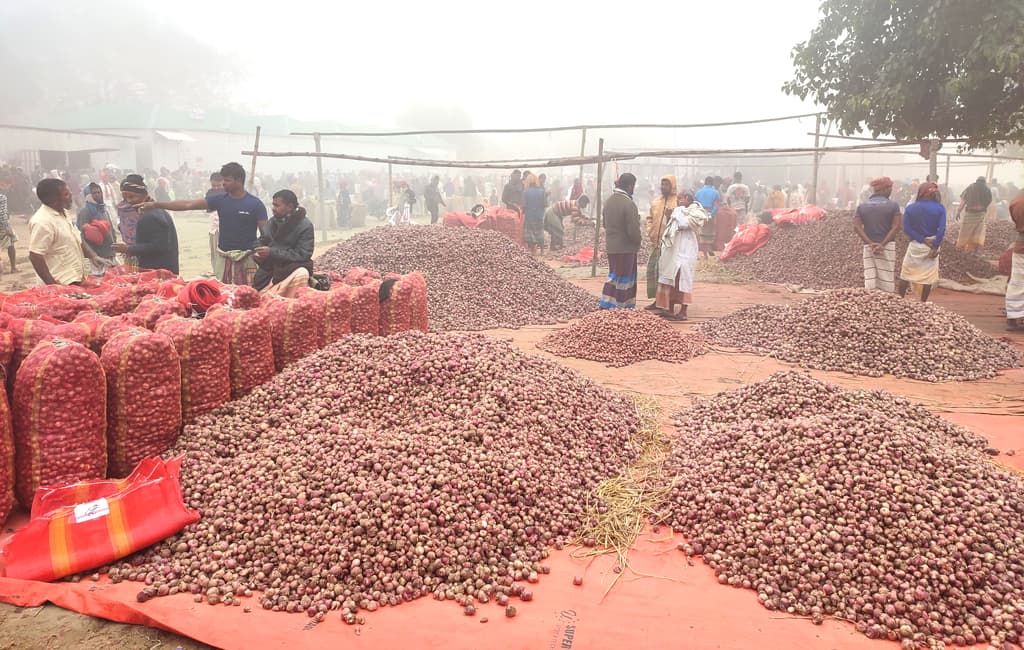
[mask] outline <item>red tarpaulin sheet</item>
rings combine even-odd
[[[99,581],[44,583],[0,578],[0,601],[20,606],[39,606],[47,601],[78,612],[117,621],[161,628],[217,647],[233,649],[376,648],[590,650],[647,648],[728,649],[781,648],[881,649],[899,646],[866,638],[846,623],[828,619],[822,626],[760,607],[755,592],[719,585],[711,569],[695,558],[691,567],[675,546],[682,538],[669,536],[664,528],[658,534],[648,530],[638,539],[628,567],[612,588],[614,556],[606,555],[594,560],[571,558],[569,550],[553,551],[547,562],[552,572],[530,587],[534,594],[533,602],[512,601],[518,616],[509,620],[495,603],[478,605],[476,617],[466,617],[457,604],[425,598],[372,612],[359,612],[366,617],[366,625],[347,626],[335,611],[320,625],[303,614],[274,613],[260,609],[257,596],[236,607],[193,603],[191,595],[156,598],[140,605],[135,596],[144,586],[139,583]],[[584,585],[578,588],[571,583],[575,575],[584,576]]]

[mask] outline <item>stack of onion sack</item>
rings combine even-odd
[[[381,283],[379,295],[380,313],[378,334],[385,336],[413,329],[427,332],[429,328],[428,317],[427,290],[426,282],[421,273],[415,272],[407,275],[387,274]]]
[[[207,314],[206,319],[214,320],[228,324],[227,338],[229,343],[231,398],[237,399],[250,393],[253,389],[269,380],[276,372],[269,313],[263,309],[241,310],[218,306],[211,309]]]
[[[7,378],[8,386],[12,391],[17,372],[23,361],[39,343],[45,339],[56,337],[86,345],[91,345],[91,329],[82,323],[63,323],[49,319],[10,319],[6,326],[12,335],[12,351]]]
[[[984,439],[936,417],[903,398],[880,391],[849,392],[795,372],[785,372],[749,386],[705,400],[675,416],[680,432],[666,466],[671,481],[669,523],[689,540],[679,548],[689,554],[701,555],[723,584],[755,590],[764,607],[821,621],[828,616],[849,620],[870,637],[901,641],[904,648],[936,647],[936,643],[967,645],[987,641],[998,647],[1024,640],[1024,479],[987,458]]]
[[[132,328],[144,328],[143,319],[133,313],[110,317],[90,312],[84,312],[77,316],[74,322],[86,325],[89,329],[89,336],[90,346],[97,355],[101,353],[104,345],[116,334]]]
[[[169,337],[173,343],[180,361],[181,415],[183,422],[190,423],[198,417],[211,411],[231,398],[230,359],[230,347],[231,327],[225,322],[214,319],[195,319],[166,316],[157,323],[155,331]]]
[[[190,315],[187,306],[181,302],[176,298],[167,299],[154,296],[149,296],[141,301],[139,305],[133,313],[140,318],[147,329],[154,329],[158,321],[163,317],[167,315],[176,315],[182,317],[186,317]]]
[[[295,296],[299,299],[314,304],[318,312],[323,315],[317,318],[322,321],[322,326],[319,330],[317,345],[321,348],[338,340],[343,336],[351,333],[353,288],[343,284],[332,284],[329,291],[320,291],[305,287],[301,288]]]
[[[270,295],[264,297],[262,308],[269,315],[271,337],[276,370],[279,372],[289,365],[318,349],[318,340],[323,327],[324,312],[317,309],[316,304],[306,301]]]
[[[519,327],[529,324],[548,324],[571,319],[597,309],[597,298],[561,278],[543,262],[533,258],[527,251],[504,235],[491,231],[466,228],[428,228],[411,226],[378,228],[357,235],[332,247],[314,262],[319,270],[344,273],[353,267],[363,267],[386,273],[408,274],[418,271],[426,278],[430,326],[437,330],[476,330],[505,327]]]
[[[38,486],[105,478],[107,466],[106,415],[107,396],[104,370],[97,355],[81,344],[58,338],[51,338],[40,342],[24,360],[17,372],[14,388],[13,403],[17,498],[27,509],[31,504],[34,493]]]
[[[5,522],[13,507],[15,498],[15,458],[12,417],[6,390],[0,390],[0,525]]]
[[[797,226],[772,226],[772,238],[752,256],[738,255],[729,258],[726,263],[730,268],[750,276],[759,282],[790,284],[817,289],[863,287],[863,245],[854,230],[853,211],[830,211],[819,221]],[[971,283],[971,276],[982,279],[994,277],[996,269],[986,261],[955,248],[955,239],[946,234],[940,253],[940,277],[962,283]],[[896,271],[898,276],[908,243],[906,237],[901,235],[897,240]]]
[[[809,368],[878,377],[886,374],[928,381],[971,380],[994,377],[998,370],[1019,367],[1022,362],[1022,354],[1008,343],[990,337],[971,325],[966,319],[935,304],[901,299],[894,294],[860,289],[842,289],[814,296],[791,305],[757,305],[702,324],[697,328],[710,340],[719,344],[767,354]]]
[[[129,329],[113,336],[103,347],[101,359],[107,382],[107,437],[108,475],[114,477],[126,477],[138,462],[148,457],[158,457],[176,442],[182,422],[182,391],[178,355],[169,336],[140,329]]]
[[[520,352],[506,342],[475,334],[428,334],[412,331],[388,337],[348,337],[294,364],[244,399],[231,402],[186,428],[174,453],[187,452],[181,480],[187,506],[202,511],[203,520],[111,571],[112,580],[146,580],[145,596],[191,591],[197,601],[231,604],[253,591],[262,591],[262,607],[323,618],[330,612],[356,623],[356,612],[427,596],[461,603],[533,596],[522,582],[535,582],[550,544],[571,539],[584,518],[584,503],[600,481],[620,474],[639,454],[632,438],[639,426],[633,403],[559,364]]]
[[[564,329],[553,332],[536,344],[538,348],[559,356],[577,358],[603,362],[612,367],[618,367],[653,359],[669,362],[683,362],[706,352],[706,342],[702,336],[678,331],[661,318],[645,311],[627,310],[602,310],[585,316]]]

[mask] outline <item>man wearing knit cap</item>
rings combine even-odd
[[[881,177],[870,180],[871,196],[857,207],[855,214],[854,227],[863,245],[864,285],[866,289],[875,289],[891,293],[895,291],[895,269],[896,249],[895,238],[899,233],[901,225],[901,211],[899,205],[890,198],[894,182],[888,177]]]

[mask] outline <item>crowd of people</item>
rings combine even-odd
[[[202,198],[174,198],[161,183],[152,188],[143,174],[129,173],[117,182],[106,168],[99,182],[89,181],[80,192],[58,174],[45,176],[36,183],[32,196],[38,203],[28,220],[29,238],[28,257],[35,272],[44,284],[82,285],[88,275],[101,277],[111,268],[122,265],[143,270],[165,270],[179,274],[179,251],[177,230],[170,212],[184,210],[206,210],[210,220],[210,251],[213,276],[225,283],[250,285],[263,293],[291,296],[308,283],[313,271],[314,228],[296,194],[288,188],[274,192],[270,219],[264,201],[245,190],[246,171],[240,164],[231,162],[209,176]],[[7,245],[12,270],[17,270],[14,232],[10,225],[11,190],[20,180],[5,172],[0,175],[0,242]]]
[[[17,271],[16,237],[10,214],[29,214],[29,262],[44,283],[75,284],[119,264],[179,272],[177,231],[170,211],[205,211],[209,218],[209,251],[213,277],[226,283],[251,285],[262,291],[289,296],[310,281],[315,228],[300,203],[316,189],[315,177],[307,173],[254,180],[248,192],[244,167],[231,162],[196,183],[199,173],[187,168],[124,174],[119,180],[112,165],[91,174],[74,175],[56,170],[28,175],[16,167],[0,167],[0,248],[7,248],[10,269]],[[646,279],[648,309],[673,320],[686,320],[698,257],[720,250],[739,224],[764,221],[770,210],[803,206],[807,195],[803,185],[769,188],[757,181],[747,186],[740,171],[727,178],[709,175],[692,179],[680,190],[675,176],[662,176],[642,224],[635,195],[638,179],[629,172],[621,174],[603,208],[609,275],[600,304],[602,308],[631,308],[636,304],[637,254],[645,236],[651,247]],[[980,255],[987,223],[1005,213],[1019,231],[1006,298],[1008,327],[1024,329],[1024,197],[1008,202],[1019,190],[981,176],[954,198],[934,181],[903,183],[879,176],[855,197],[847,181],[836,192],[831,204],[855,208],[855,230],[863,248],[864,287],[906,295],[912,285],[923,302],[938,282],[938,260],[952,205],[961,224],[956,246]],[[409,224],[419,195],[431,225],[439,222],[442,208],[469,211],[472,206],[500,204],[523,215],[523,239],[531,252],[562,248],[566,216],[576,223],[591,223],[585,212],[591,203],[582,178],[563,185],[563,179],[515,169],[498,196],[499,177],[409,176],[390,185],[379,173],[366,171],[330,174],[328,191],[336,193],[337,226],[346,227],[354,204],[351,186],[367,206],[377,200],[377,189],[384,185],[383,213],[395,224]],[[897,278],[896,238],[902,231],[910,241]],[[265,204],[267,187],[274,187],[270,217]]]
[[[620,175],[603,211],[609,271],[600,302],[602,308],[635,308],[638,276],[638,253],[645,235],[652,246],[646,273],[647,298],[653,301],[644,308],[672,320],[685,320],[692,297],[693,282],[700,253],[711,254],[724,214],[728,212],[734,223],[749,223],[757,213],[753,190],[744,183],[742,174],[737,171],[729,182],[707,175],[698,189],[678,189],[675,176],[662,176],[658,194],[652,198],[642,232],[634,194],[638,180],[631,172]],[[939,279],[939,256],[947,225],[947,210],[941,188],[934,180],[916,184],[914,199],[904,206],[893,196],[896,184],[890,177],[878,177],[868,182],[869,192],[856,204],[854,227],[863,248],[864,288],[897,293],[904,298],[912,286],[924,302]],[[956,246],[979,255],[988,222],[999,215],[993,209],[998,194],[982,176],[960,193],[955,217],[961,224]],[[1024,329],[1024,193],[1007,204],[1007,214],[1018,232],[1012,255],[1011,274],[1006,293],[1007,328],[1011,330]],[[896,238],[902,231],[910,241],[897,278],[896,270]]]

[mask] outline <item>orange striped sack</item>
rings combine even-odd
[[[166,462],[159,459],[145,459],[128,478],[120,481],[103,480],[44,489],[33,503],[32,517],[27,525],[15,533],[3,551],[7,578],[49,581],[102,566],[169,537],[199,519],[199,514],[184,505],[179,480],[180,458]]]

